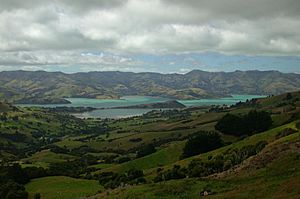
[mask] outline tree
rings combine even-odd
[[[202,131],[198,133],[197,134],[197,135],[190,137],[186,143],[184,148],[182,157],[184,158],[196,155],[210,151],[220,147],[223,146],[223,143],[218,133],[213,131],[214,132],[208,132]]]
[[[153,144],[149,144],[145,146],[144,146],[138,150],[137,155],[138,158],[143,157],[145,156],[153,153],[157,151],[156,150]]]
[[[238,136],[247,135],[253,135],[251,134],[262,132],[268,129],[272,124],[272,120],[270,114],[264,111],[260,111],[252,110],[247,114],[242,116],[238,116],[231,114],[227,114],[222,118],[218,121],[215,127],[216,129],[225,134],[229,134]]]
[[[287,93],[286,96],[286,100],[289,100],[293,98],[291,97],[293,97],[291,93]]]
[[[238,116],[231,114],[227,114],[219,120],[216,125],[215,128],[221,132],[227,134],[241,135],[240,129],[241,130],[243,124],[241,122],[242,120],[243,119]]]
[[[243,121],[244,129],[242,129],[244,133],[250,135],[254,133],[262,132],[268,129],[272,124],[272,120],[270,114],[264,111],[259,112],[255,110],[251,111],[243,118]]]
[[[130,170],[126,172],[126,175],[128,180],[132,180],[143,176],[144,175],[142,170],[132,169],[130,169]]]
[[[1,166],[0,169],[0,183],[5,183],[9,180],[13,181],[20,184],[24,184],[30,181],[27,175],[24,171],[19,164],[14,164],[10,166]]]
[[[26,199],[28,198],[28,194],[25,190],[24,186],[15,182],[11,181],[9,181],[3,184],[0,184],[0,198],[11,199]]]
[[[41,194],[40,193],[36,193],[34,196],[34,199],[40,199],[41,198]]]

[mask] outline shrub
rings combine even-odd
[[[13,199],[27,199],[28,195],[23,185],[29,181],[28,177],[22,168],[17,164],[13,164],[15,165],[5,166],[0,166],[0,198]]]
[[[117,161],[119,164],[130,161],[132,159],[129,157],[120,157]]]
[[[156,150],[153,144],[149,144],[145,146],[144,146],[138,150],[137,154],[137,158],[143,157],[145,156],[153,153],[157,151]]]
[[[36,193],[34,196],[34,199],[40,199],[41,198],[41,194],[40,193]]]
[[[196,155],[210,151],[220,147],[223,146],[223,143],[221,139],[219,134],[216,132],[205,132],[203,131],[189,138],[183,150],[183,154],[182,157],[184,158]]]
[[[104,172],[98,175],[99,181],[99,183],[105,187],[106,188],[115,188],[121,186],[121,185],[126,183],[131,184],[138,184],[145,183],[146,181],[143,177],[144,175],[142,170],[132,169],[131,169],[126,172],[122,174],[120,174],[112,172]]]
[[[141,142],[142,140],[142,138],[132,138],[128,140],[131,142]]]
[[[174,165],[172,169],[170,171],[170,169],[164,172],[157,173],[159,174],[154,178],[154,182],[158,182],[167,180],[176,179],[181,179],[186,177],[187,171],[185,168],[182,168],[178,165]]]
[[[26,199],[28,198],[28,194],[25,190],[24,186],[12,181],[10,181],[4,184],[0,185],[0,198],[11,199]]]
[[[235,136],[249,135],[267,130],[272,124],[272,120],[270,114],[264,111],[259,112],[255,110],[251,111],[247,114],[243,116],[238,116],[230,114],[227,114],[217,122],[216,127],[215,125],[216,130],[218,130],[223,133],[228,134],[237,135]]]
[[[27,167],[23,169],[26,174],[30,180],[31,179],[43,177],[48,175],[48,174],[47,170],[41,167]]]
[[[154,178],[154,182],[158,182],[167,180],[183,178],[188,177],[204,177],[212,174],[221,172],[227,170],[240,163],[251,156],[255,155],[261,151],[265,147],[267,143],[266,141],[261,141],[253,145],[247,145],[241,148],[230,149],[221,154],[215,156],[205,161],[202,159],[193,159],[189,164],[187,168],[180,168],[180,166],[174,166],[173,169],[165,171],[161,170],[157,171],[158,173],[156,177]]]

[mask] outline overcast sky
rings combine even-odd
[[[275,70],[300,73],[300,0],[154,0],[10,0],[0,0],[0,70],[39,70],[72,72],[83,71],[115,70],[140,72],[149,71],[168,73],[175,72],[184,73],[194,69],[199,69],[211,71],[257,70]]]

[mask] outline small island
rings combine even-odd
[[[109,109],[149,109],[172,108],[185,108],[186,106],[179,102],[175,100],[171,100],[164,102],[152,103],[146,104],[142,104],[129,106],[113,107]]]
[[[48,104],[71,104],[71,102],[65,99],[61,98],[24,98],[22,99],[16,100],[15,99],[14,104],[37,104],[41,105]]]

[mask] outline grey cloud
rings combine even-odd
[[[47,64],[52,63],[70,65],[77,63],[104,63],[103,59],[86,57],[81,60],[77,58],[78,52],[89,51],[102,51],[125,54],[148,53],[177,53],[215,51],[227,54],[266,55],[300,55],[300,0],[253,0],[249,1],[233,0],[226,0],[222,1],[216,0],[155,0],[151,1],[143,0],[91,0],[87,1],[77,0],[50,0],[46,1],[34,0],[0,0],[0,64]],[[107,58],[105,64],[120,64],[114,60],[108,63]],[[20,51],[23,56],[13,54]],[[25,51],[31,52],[25,56]],[[46,54],[51,52],[53,56]]]
[[[0,3],[1,3],[0,10],[5,10],[26,9],[30,9],[41,6],[48,5],[53,5],[58,9],[64,10],[62,6],[78,11],[86,11],[90,9],[107,9],[120,6],[125,3],[126,3],[127,0],[1,0]]]
[[[81,66],[88,65],[98,64],[107,65],[117,65],[132,66],[136,65],[140,63],[127,56],[107,53],[98,53],[96,54],[88,52],[87,53],[83,53],[79,51],[53,51],[49,50],[47,51],[30,51],[8,52],[4,52],[0,58],[0,65],[8,65],[13,66],[26,65],[30,66],[43,65],[83,65]]]
[[[251,19],[279,16],[295,16],[299,17],[300,13],[300,4],[298,0],[252,0],[248,1],[234,0],[225,0],[221,1],[217,0],[184,0],[186,1],[178,0],[162,0],[168,5],[177,5],[181,7],[189,7],[199,11],[200,12],[205,12],[209,17],[218,18],[222,18],[234,20],[239,20],[240,18]]]

